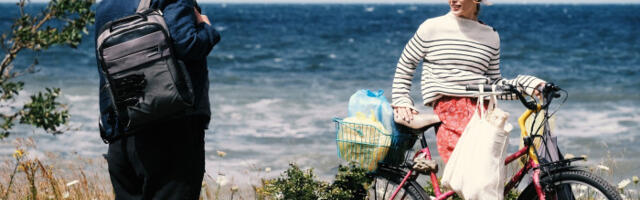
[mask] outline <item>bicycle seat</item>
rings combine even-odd
[[[437,123],[441,122],[438,116],[434,114],[417,114],[419,115],[414,115],[413,119],[409,122],[406,121],[396,116],[398,115],[394,115],[394,121],[398,124],[400,124],[412,129],[422,129],[428,127]]]

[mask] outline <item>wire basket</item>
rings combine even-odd
[[[346,122],[334,117],[334,122],[336,122],[336,134],[337,152],[339,157],[346,161],[353,161],[359,164],[359,166],[370,171],[375,171],[380,163],[395,165],[401,164],[405,159],[405,155],[408,149],[412,148],[418,136],[413,134],[388,134],[371,125]]]

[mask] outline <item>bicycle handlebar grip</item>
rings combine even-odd
[[[545,87],[545,91],[546,90],[553,92],[557,92],[561,90],[562,90],[562,89],[553,83],[549,82],[550,83],[546,83]]]
[[[480,91],[480,89],[479,85],[467,85],[466,87],[466,91]],[[492,87],[492,85],[482,85],[483,87],[483,91],[487,92],[491,92],[494,91]],[[496,86],[495,92],[504,92],[502,91],[508,90],[507,87],[508,86]]]

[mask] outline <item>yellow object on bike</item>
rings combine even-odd
[[[366,117],[365,114],[358,112],[355,116],[344,119],[339,125],[338,134],[337,138],[339,154],[344,160],[357,162],[362,167],[370,171],[376,170],[379,162],[383,160],[389,151],[389,147],[391,144],[391,135],[389,131],[385,129],[381,122],[377,120],[375,116],[371,113],[370,117]]]
[[[544,133],[545,129],[544,124],[542,123],[544,119],[545,111],[544,110],[540,110],[538,114],[534,113],[529,117],[526,119],[525,124],[525,129],[530,136],[537,135],[541,135]],[[548,130],[552,132],[555,126],[555,117],[552,116],[549,120],[549,127],[552,130]],[[536,149],[539,149],[542,142],[541,138],[535,138],[533,142],[534,145]],[[528,156],[524,156],[520,158],[520,165],[523,166],[528,160]],[[520,140],[519,147],[520,148],[524,147],[524,145],[523,140]],[[532,129],[533,133],[529,133]],[[533,125],[533,130],[532,128]]]
[[[342,121],[357,124],[363,124],[372,126],[378,129],[383,133],[386,134],[390,134],[390,132],[384,128],[384,127],[380,121],[378,120],[374,114],[376,112],[371,111],[370,113],[371,113],[369,117],[365,117],[367,116],[363,113],[361,112],[356,112],[355,116],[346,118]]]

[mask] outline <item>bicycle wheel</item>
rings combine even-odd
[[[375,174],[374,180],[371,184],[368,190],[368,200],[388,200],[392,195],[398,186],[402,181],[406,172],[398,170],[380,167]],[[394,199],[403,200],[428,200],[431,198],[426,193],[424,189],[414,180],[408,180],[403,186]]]
[[[561,171],[542,178],[541,181],[542,188],[545,193],[546,199],[573,200],[622,200],[621,196],[616,190],[616,189],[601,178],[591,173],[580,170],[572,170],[570,171]],[[537,200],[538,196],[535,190],[535,186],[531,182],[518,198],[520,200]]]

